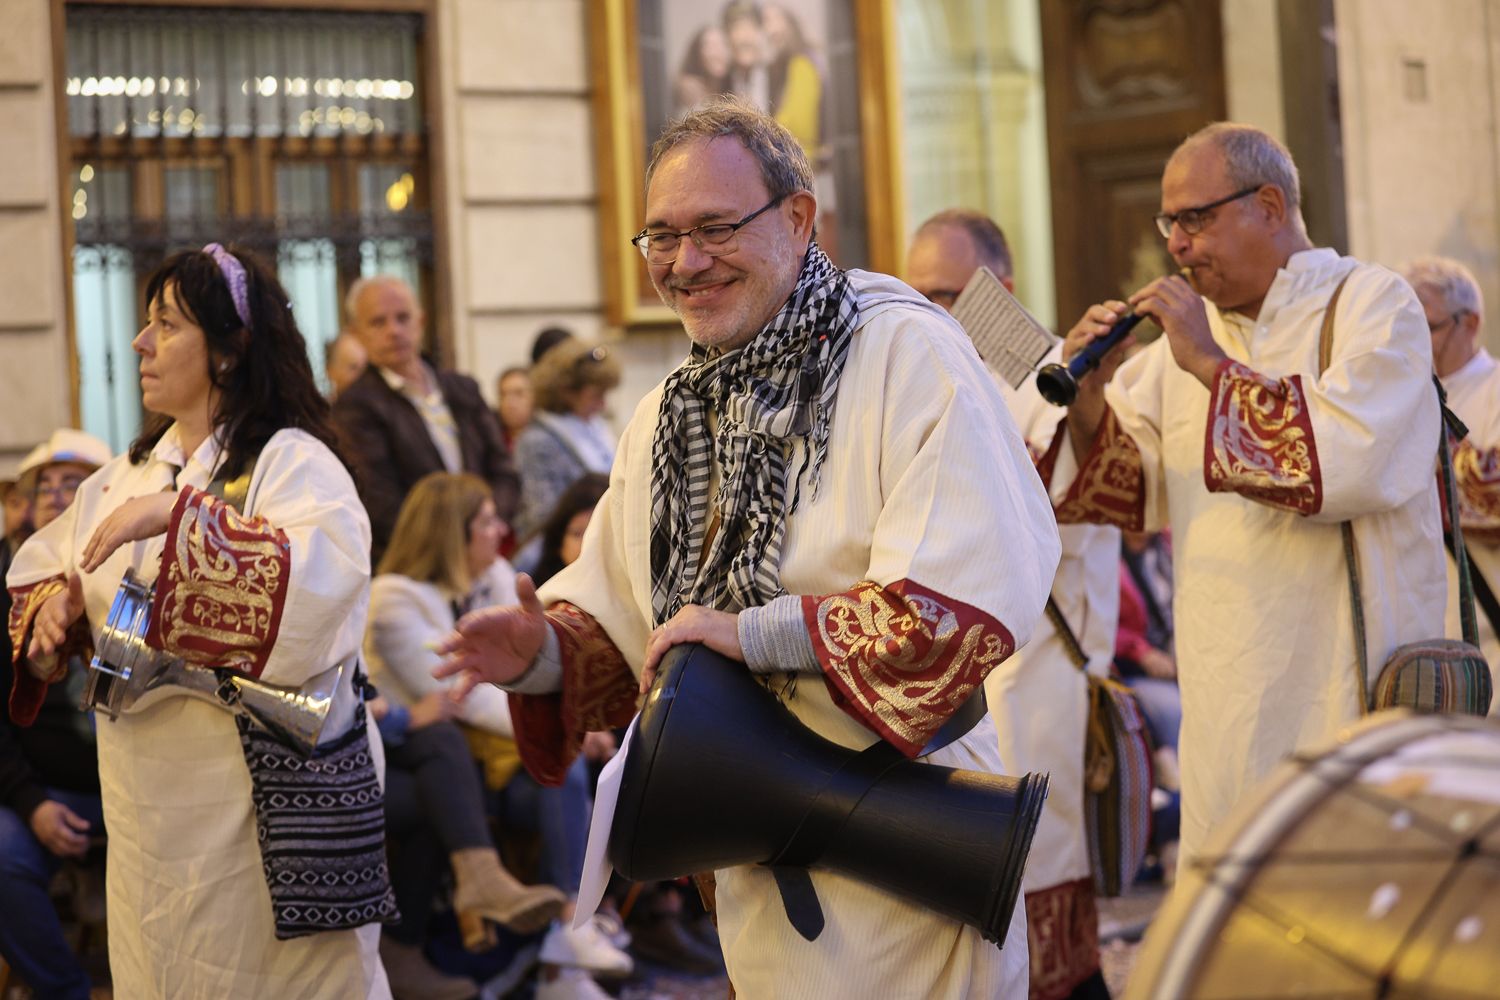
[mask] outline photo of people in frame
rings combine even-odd
[[[869,265],[861,163],[862,153],[853,30],[852,0],[729,0],[720,4],[698,0],[639,0],[637,18],[646,149],[670,119],[723,92],[743,97],[770,113],[800,141],[815,171],[814,191],[819,203],[819,243],[841,267]]]

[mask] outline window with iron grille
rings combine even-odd
[[[428,299],[433,246],[420,58],[423,23],[419,15],[70,5],[66,9],[66,99],[72,176],[73,302],[83,426],[121,448],[137,433],[141,415],[132,338],[140,324],[143,280],[169,253],[215,241],[246,246],[275,261],[321,379],[325,346],[340,330],[342,295],[356,278],[378,273],[400,274]]]

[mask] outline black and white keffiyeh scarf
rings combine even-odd
[[[666,379],[653,442],[651,559],[653,620],[659,626],[689,603],[732,612],[764,604],[783,593],[778,572],[787,518],[797,509],[804,472],[815,499],[837,390],[859,314],[850,279],[814,244],[810,245],[796,287],[783,307],[745,348],[719,355],[695,345],[687,361]],[[715,512],[719,524],[706,555],[702,550]],[[721,473],[717,494],[709,496],[714,465]],[[791,458],[800,442],[803,458],[793,472]],[[711,430],[709,411],[717,413],[717,434]]]

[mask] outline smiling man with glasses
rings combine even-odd
[[[1433,479],[1439,432],[1438,402],[1431,381],[1432,339],[1420,304],[1410,287],[1391,271],[1312,246],[1301,219],[1297,168],[1280,142],[1249,126],[1218,122],[1189,137],[1165,163],[1157,224],[1181,273],[1158,279],[1125,300],[1093,305],[1068,334],[1064,354],[1073,355],[1131,309],[1155,319],[1165,334],[1122,366],[1116,356],[1083,381],[1053,453],[1043,462],[1062,521],[1091,521],[1139,531],[1171,527],[1174,542],[1176,647],[1182,703],[1182,832],[1179,871],[1189,872],[1209,833],[1248,788],[1288,754],[1331,738],[1360,714],[1364,693],[1395,646],[1440,633],[1445,591],[1440,519]],[[1341,522],[1351,522],[1367,648],[1357,645]],[[1325,319],[1332,312],[1327,360],[1319,356]]]
[[[578,727],[626,724],[663,653],[673,645],[700,642],[753,672],[806,727],[848,748],[881,741],[924,761],[992,772],[1002,769],[995,728],[969,692],[1030,636],[1041,614],[1060,553],[1056,526],[1022,440],[993,381],[962,331],[945,312],[890,276],[837,268],[813,240],[817,206],[807,156],[783,125],[738,99],[724,97],[688,114],[658,139],[647,170],[644,227],[635,239],[661,297],[678,315],[692,344],[687,360],[644,399],[622,437],[609,492],[596,508],[578,559],[520,606],[465,618],[444,670],[510,686],[517,743],[533,773],[558,775],[577,746]],[[809,940],[783,909],[776,876],[761,865],[737,865],[716,872],[718,919],[730,979],[738,994],[754,998],[1027,996],[1025,908],[1014,906],[1003,952],[970,927],[862,881],[817,868],[808,874],[828,928]],[[769,767],[776,766],[775,748],[746,747]]]

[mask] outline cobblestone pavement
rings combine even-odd
[[[1099,899],[1101,955],[1101,967],[1111,995],[1117,999],[1123,997],[1139,946],[1140,939],[1165,897],[1167,890],[1159,883],[1134,886],[1120,899]]]

